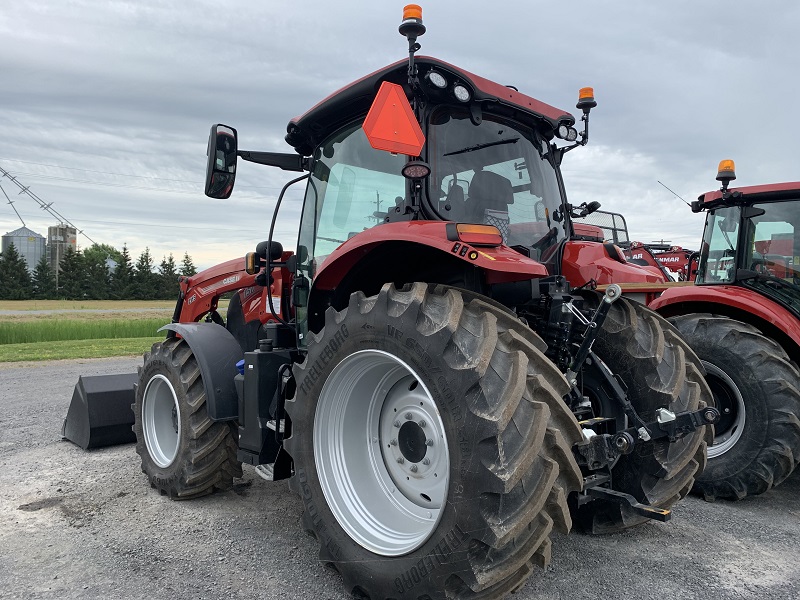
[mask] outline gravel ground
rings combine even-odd
[[[77,375],[133,372],[141,359],[135,358],[0,364],[0,598],[209,598],[282,598],[345,599],[339,577],[316,562],[316,544],[299,527],[301,507],[284,482],[264,482],[246,465],[243,479],[225,494],[188,502],[174,502],[158,495],[145,482],[133,444],[86,452],[59,437]],[[685,599],[800,599],[800,478],[796,473],[775,491],[736,503],[707,503],[692,496],[676,506],[670,524],[651,523],[622,534],[602,537],[556,535],[553,541],[553,560],[547,571],[537,571],[513,598],[524,600],[544,598]]]

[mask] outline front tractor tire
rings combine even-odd
[[[562,400],[568,384],[543,353],[545,343],[513,316],[479,298],[466,299],[454,288],[417,283],[400,290],[388,283],[374,298],[355,292],[343,312],[327,309],[324,330],[310,337],[306,361],[295,367],[297,394],[285,405],[292,422],[292,435],[284,442],[294,460],[295,474],[289,485],[304,501],[304,526],[320,541],[320,560],[340,572],[346,590],[359,598],[392,599],[499,598],[522,585],[534,566],[549,563],[551,529],[567,532],[572,524],[566,497],[581,488],[582,476],[570,448],[582,437],[578,424]]]
[[[712,403],[710,390],[704,379],[700,360],[669,322],[639,303],[621,297],[612,306],[593,347],[594,352],[624,384],[628,399],[644,423],[656,421],[656,409],[665,408],[673,412],[694,411]],[[701,428],[671,444],[666,438],[650,442],[638,442],[634,452],[620,457],[612,469],[612,489],[633,495],[639,502],[666,510],[689,493],[697,476],[702,473],[706,463],[706,440],[710,438],[710,427]],[[646,522],[647,518],[633,512],[627,505],[605,500],[595,500],[578,508],[575,517],[576,524],[585,531],[598,534],[615,532]],[[620,408],[594,381],[584,379],[584,393],[588,395],[601,415],[617,417],[618,424],[626,419]],[[600,296],[592,292],[583,294],[589,308],[595,309]]]
[[[156,343],[144,357],[144,365],[140,368],[134,406],[134,430],[137,439],[136,450],[141,458],[141,468],[148,478],[151,486],[173,499],[190,499],[230,488],[234,478],[242,477],[241,465],[237,459],[237,442],[235,425],[231,422],[214,422],[208,416],[206,394],[197,360],[188,344],[182,339],[175,338]]]
[[[721,418],[715,427],[715,438],[708,451],[708,466],[694,488],[708,500],[719,498],[736,499],[763,493],[782,482],[797,466],[800,459],[800,372],[780,346],[750,325],[725,317],[708,314],[691,314],[670,319],[703,361]]]

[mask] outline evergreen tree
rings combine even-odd
[[[84,298],[87,290],[86,273],[83,256],[79,250],[74,250],[71,246],[67,246],[59,266],[59,271],[58,282],[59,288],[57,294],[58,297],[70,300],[79,300]]]
[[[126,245],[123,246],[117,266],[111,276],[110,291],[110,298],[118,300],[127,299],[131,299],[133,279],[133,267],[129,252]]]
[[[26,262],[18,253],[13,242],[0,256],[0,298],[12,300],[23,300],[31,298],[33,291],[31,277],[28,271]]]
[[[107,255],[103,252],[92,252],[84,251],[83,256],[84,279],[85,285],[85,296],[90,299],[104,300],[109,298],[110,279],[110,275],[107,263]],[[94,249],[97,245],[92,246]]]
[[[134,286],[133,295],[133,299],[153,299],[157,297],[159,290],[159,280],[158,275],[153,272],[154,266],[153,260],[148,247],[145,249],[139,257],[135,266],[133,277]]]
[[[197,270],[193,263],[191,258],[187,252],[185,252],[182,262],[180,272],[181,275],[190,277],[196,274]]]
[[[169,257],[164,257],[159,267],[159,297],[162,299],[173,299],[177,297],[179,292],[177,265],[171,252]]]
[[[52,299],[56,297],[56,285],[55,274],[51,267],[47,259],[44,255],[37,264],[32,277],[33,293],[33,297],[37,299]]]

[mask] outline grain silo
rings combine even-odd
[[[27,267],[30,272],[34,271],[38,262],[45,256],[46,248],[46,241],[45,237],[23,226],[17,230],[7,233],[2,236],[2,251],[4,254],[12,243],[15,247],[16,251],[26,262]]]

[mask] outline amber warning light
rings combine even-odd
[[[494,226],[488,225],[468,224],[460,223],[456,225],[457,237],[459,241],[476,246],[500,246],[503,242],[503,238],[498,228]]]
[[[736,180],[735,171],[735,164],[733,160],[728,159],[720,161],[718,168],[718,174],[716,178],[718,181],[729,180]]]
[[[415,157],[420,155],[425,139],[424,135],[401,86],[388,82],[383,82],[368,113],[363,125],[364,131],[371,146],[376,149],[398,154],[403,154]]]
[[[414,4],[409,4],[404,7],[403,12],[403,20],[413,19],[422,20],[422,9],[420,5]]]

